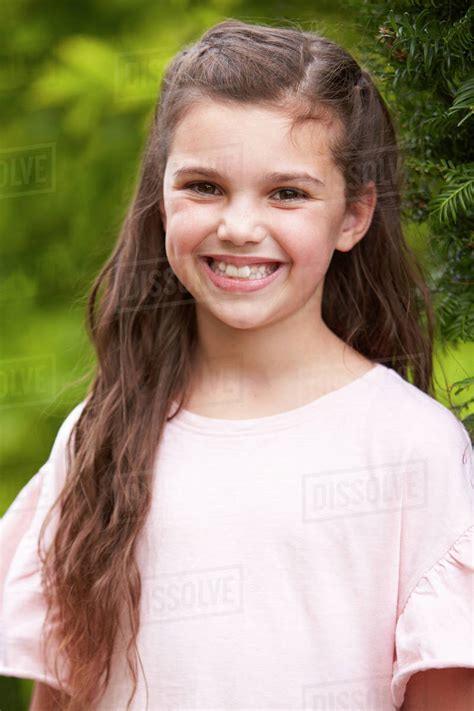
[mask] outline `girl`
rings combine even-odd
[[[91,709],[321,709],[468,708],[472,676],[472,489],[469,436],[459,420],[432,397],[432,315],[426,287],[404,241],[400,225],[399,164],[394,126],[372,79],[345,50],[312,32],[226,20],[207,31],[197,43],[182,50],[168,66],[146,149],[139,184],[116,247],[92,289],[87,321],[98,358],[97,374],[86,398],[64,420],[47,461],[21,492],[3,519],[2,673],[37,680],[32,708]]]

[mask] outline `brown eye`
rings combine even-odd
[[[303,192],[295,189],[290,189],[284,188],[286,189],[280,189],[274,194],[283,193],[292,193],[297,198],[293,197],[290,197],[290,201],[296,199],[303,199],[307,196]],[[288,201],[289,200],[282,200],[284,201]]]
[[[212,194],[214,193],[205,191],[197,190],[195,189],[199,186],[205,186],[211,189],[215,189],[216,186],[211,183],[203,182],[196,182],[198,183],[193,183],[186,186],[188,188],[195,191],[196,192],[209,195],[214,195]]]

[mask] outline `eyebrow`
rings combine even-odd
[[[270,172],[263,176],[264,181],[273,182],[300,181],[321,186],[325,185],[321,180],[305,172],[290,173],[280,172]],[[176,170],[173,174],[174,178],[184,177],[191,174],[205,176],[217,179],[222,179],[222,176],[215,169],[198,166],[186,165]]]

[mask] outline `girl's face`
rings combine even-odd
[[[375,190],[370,191],[366,200],[346,211],[343,176],[332,161],[329,150],[329,137],[336,128],[318,121],[309,121],[294,130],[293,137],[289,135],[290,121],[283,114],[255,105],[227,105],[209,101],[195,106],[176,128],[165,171],[161,212],[166,234],[166,251],[169,262],[177,277],[196,300],[196,308],[233,328],[256,329],[305,312],[314,327],[315,313],[319,315],[324,278],[334,250],[348,251],[367,232],[375,203]],[[263,281],[212,276],[204,255],[217,255],[216,263],[237,257],[252,258],[262,264],[274,259],[281,263],[275,275]]]

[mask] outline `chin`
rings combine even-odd
[[[268,317],[264,319],[260,316],[251,315],[238,317],[235,312],[226,316],[225,314],[212,312],[213,317],[230,328],[242,331],[259,330],[269,325]]]

